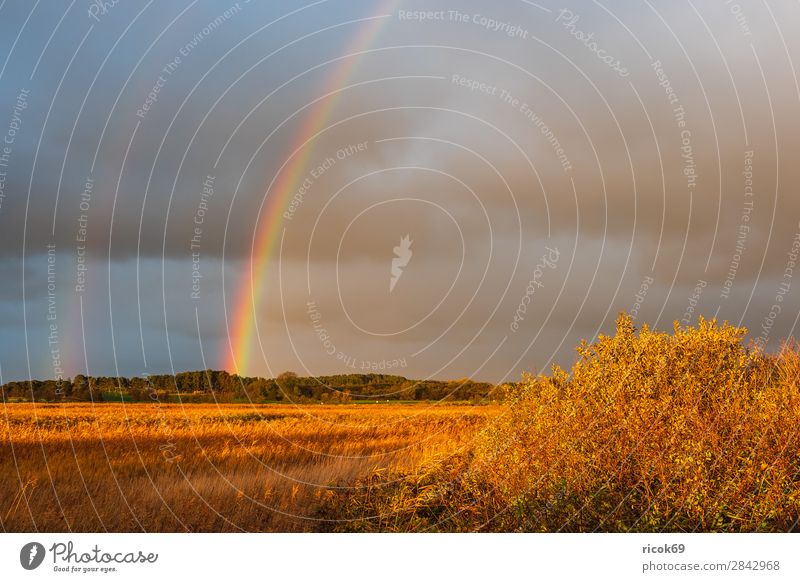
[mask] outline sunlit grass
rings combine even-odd
[[[316,518],[317,507],[338,487],[345,487],[368,475],[407,471],[430,458],[446,455],[465,445],[497,407],[397,405],[337,406],[162,405],[154,404],[8,404],[0,417],[0,441],[2,445],[0,504],[0,524],[7,531],[240,531],[300,531],[326,529]]]
[[[615,334],[578,347],[579,358],[569,373],[555,366],[550,375],[530,376],[509,391],[510,400],[502,406],[356,405],[292,405],[8,404],[0,426],[2,444],[0,516],[4,530],[92,531],[562,531],[796,531],[800,505],[800,350],[789,343],[775,356],[743,345],[745,330],[701,320],[697,328],[676,327],[673,333],[635,330],[629,317],[621,316]]]

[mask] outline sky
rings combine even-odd
[[[749,339],[772,351],[797,330],[800,290],[795,264],[800,248],[800,114],[800,30],[800,5],[790,1],[456,2],[393,0],[103,2],[6,0],[0,11],[0,379],[156,374],[208,368],[271,377],[290,369],[302,375],[377,372],[420,378],[465,378],[499,382],[573,363],[577,343],[611,333],[620,311],[660,330],[713,317],[749,328]]]

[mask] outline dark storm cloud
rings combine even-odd
[[[268,187],[307,132],[310,117],[318,134],[296,154],[304,161],[283,194],[297,201],[280,225],[267,281],[256,281],[258,326],[264,351],[245,373],[306,369],[314,373],[340,370],[342,361],[325,354],[307,310],[313,300],[340,352],[370,363],[405,355],[408,375],[509,377],[554,360],[569,363],[576,340],[609,330],[617,311],[635,309],[639,320],[665,326],[687,314],[687,302],[699,280],[706,282],[696,312],[760,326],[786,273],[800,218],[799,169],[790,156],[799,148],[797,7],[787,2],[726,4],[656,3],[481,4],[344,2],[316,3],[120,3],[102,10],[87,3],[52,7],[8,1],[0,11],[0,56],[9,58],[0,80],[0,137],[17,127],[4,170],[0,216],[4,375],[27,376],[22,330],[22,258],[24,252],[31,365],[39,375],[53,375],[46,357],[47,244],[55,244],[58,256],[58,301],[62,340],[77,337],[73,316],[81,296],[86,309],[87,359],[80,345],[65,347],[77,363],[110,373],[220,366],[234,322],[242,274],[251,269],[251,245],[277,191]],[[413,257],[390,293],[393,249],[405,234],[413,238]],[[543,278],[518,331],[509,327],[533,277]],[[790,295],[771,337],[791,334],[798,299]],[[367,20],[392,10],[368,45],[357,45]],[[547,248],[560,251],[558,265],[535,272]],[[421,22],[412,12],[425,9],[436,16]],[[191,244],[199,223],[203,233],[196,249]],[[357,57],[337,60],[351,50],[366,51]],[[642,283],[653,280],[642,298]]]

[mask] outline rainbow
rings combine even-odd
[[[312,145],[302,148],[305,143],[325,127],[342,92],[317,102],[310,110],[288,151],[297,153],[285,166],[271,189],[266,193],[267,199],[260,212],[251,250],[250,269],[243,275],[232,306],[232,324],[222,358],[224,369],[237,374],[247,373],[250,369],[251,360],[254,350],[255,319],[259,306],[258,298],[263,297],[267,283],[266,273],[281,231],[284,211],[307,172],[314,149]],[[367,49],[374,41],[401,0],[383,0],[375,14],[375,18],[365,21],[353,40],[345,49],[344,55],[360,53]],[[357,64],[357,57],[342,59],[330,73],[321,94],[326,94],[346,85]]]

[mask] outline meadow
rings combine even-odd
[[[444,458],[464,448],[499,407],[485,406],[427,406],[415,404],[305,405],[185,404],[152,404],[16,403],[6,405],[0,418],[0,521],[3,531],[158,531],[162,532],[287,531],[318,531],[331,528],[316,515],[325,500],[340,489],[372,475],[404,472],[435,458]]]
[[[0,524],[5,531],[334,531],[358,532],[463,531],[758,532],[797,531],[800,520],[800,348],[790,341],[772,355],[745,341],[745,329],[701,319],[697,327],[675,327],[672,333],[636,328],[624,314],[617,321],[616,333],[578,346],[578,359],[569,372],[558,367],[505,388],[503,404],[405,404],[273,405],[21,403],[5,404],[0,422],[0,478]]]

